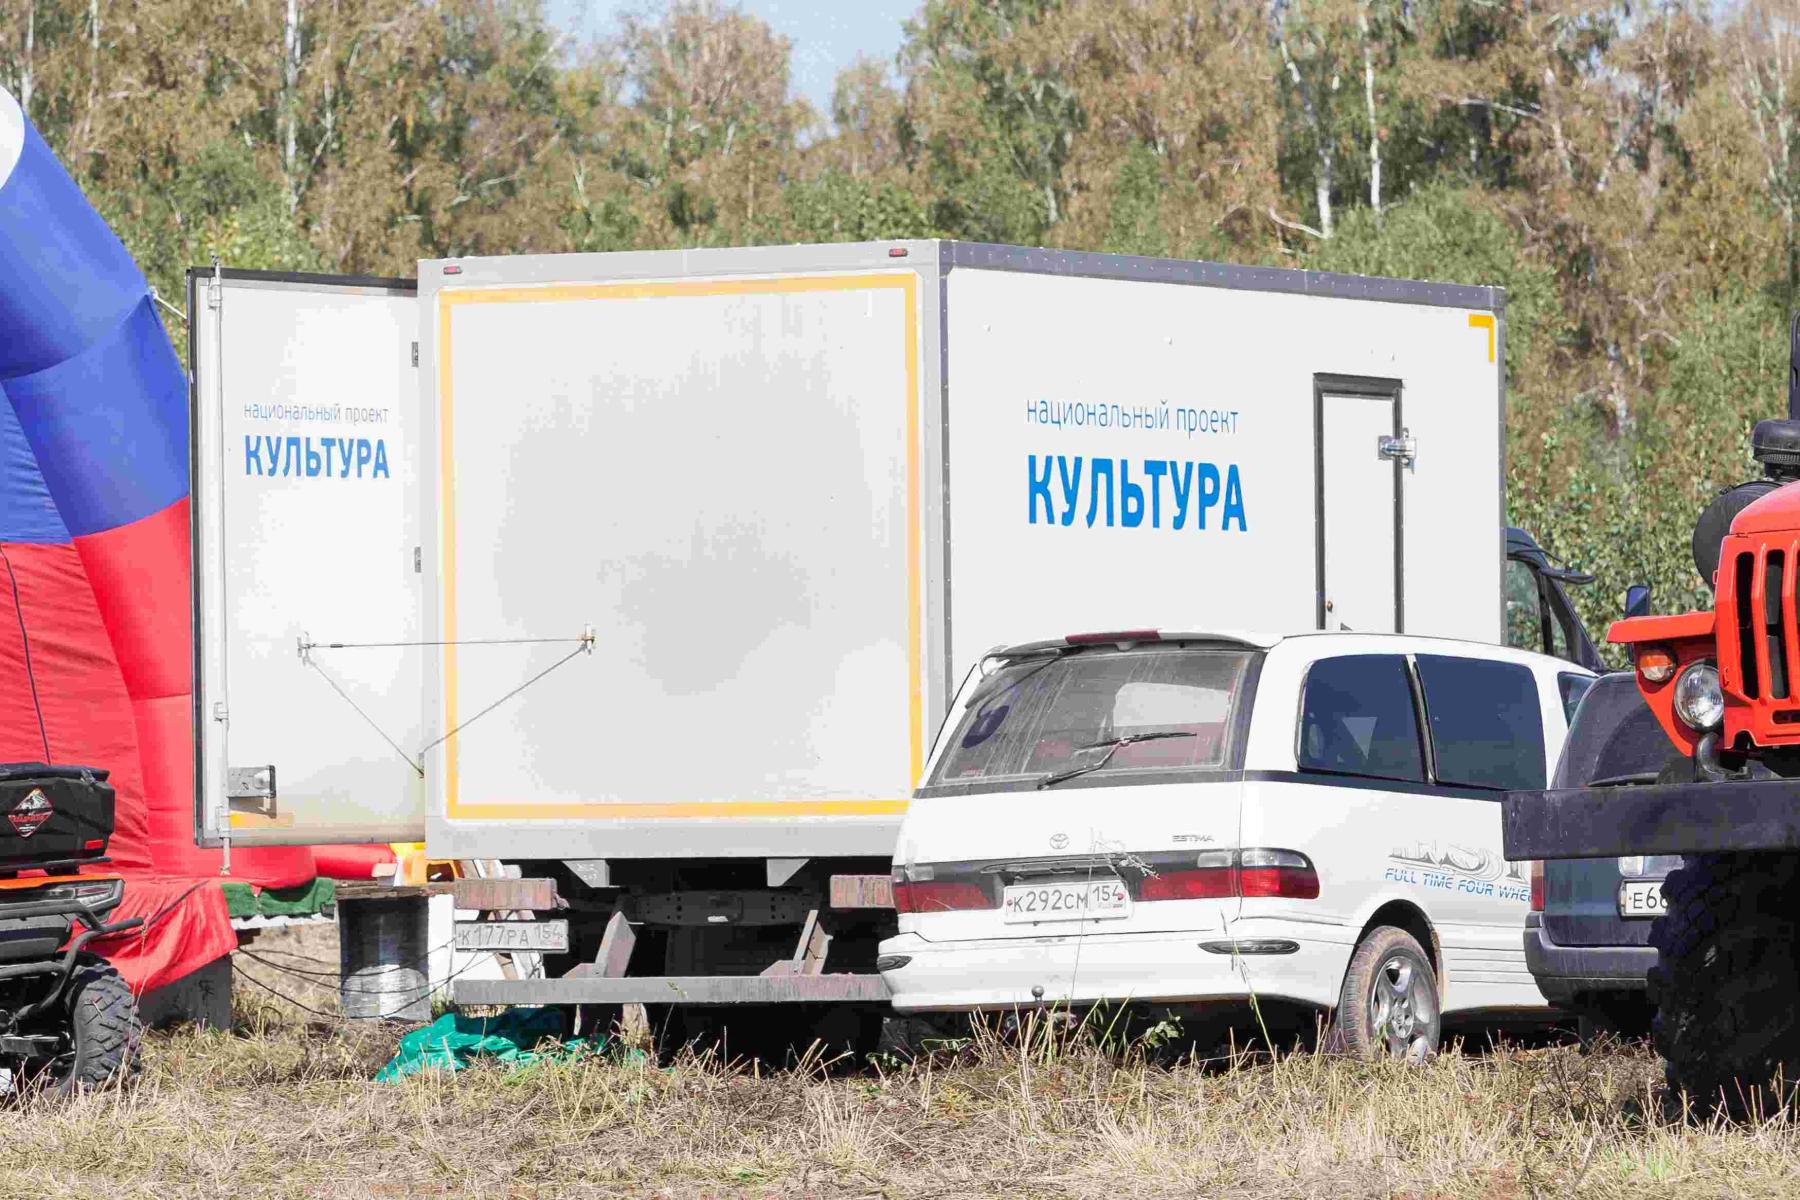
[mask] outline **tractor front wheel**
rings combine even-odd
[[[1706,1118],[1720,1112],[1738,1120],[1767,1118],[1787,1111],[1800,1084],[1800,943],[1793,904],[1800,881],[1800,856],[1761,853],[1691,856],[1663,884],[1668,909],[1654,924],[1649,938],[1659,955],[1648,981],[1657,1009],[1653,1024],[1654,1044],[1665,1061],[1668,1092],[1664,1101],[1672,1115],[1684,1112]]]

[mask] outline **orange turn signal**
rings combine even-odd
[[[1677,662],[1674,654],[1665,645],[1653,644],[1639,649],[1636,656],[1636,668],[1640,675],[1649,683],[1660,684],[1668,682],[1676,674]]]

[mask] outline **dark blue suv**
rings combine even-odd
[[[1531,906],[1524,939],[1528,966],[1545,998],[1579,1017],[1585,1037],[1601,1031],[1632,1037],[1647,1035],[1652,1011],[1647,995],[1646,973],[1656,962],[1656,950],[1647,943],[1652,919],[1662,911],[1661,881],[1682,862],[1677,855],[1534,862]],[[1640,694],[1631,672],[1614,672],[1594,680],[1577,706],[1552,788],[1603,787],[1692,780],[1692,763],[1677,755]]]

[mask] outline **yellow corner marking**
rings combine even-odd
[[[1468,327],[1485,329],[1487,334],[1487,357],[1490,364],[1496,360],[1496,320],[1494,315],[1490,313],[1471,313],[1468,317]]]
[[[898,289],[904,293],[904,409],[906,413],[907,498],[909,782],[916,785],[924,768],[922,693],[920,432],[917,274],[910,271],[777,278],[554,285],[441,291],[438,295],[437,355],[439,402],[441,557],[443,589],[444,728],[457,727],[456,560],[451,319],[454,308],[469,305],[615,299],[733,296]],[[618,819],[662,817],[778,817],[832,815],[897,815],[907,808],[906,800],[721,801],[639,804],[462,805],[459,796],[458,738],[454,733],[444,743],[447,817],[462,819]]]

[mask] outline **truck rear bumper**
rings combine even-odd
[[[888,1003],[890,993],[881,976],[872,974],[825,974],[817,975],[721,976],[566,977],[534,980],[461,979],[452,982],[452,1002],[457,1005],[549,1005],[655,1003],[703,1005],[852,1002]]]
[[[1759,780],[1717,783],[1693,783],[1509,792],[1502,801],[1504,855],[1510,860],[1586,858],[1644,854],[1681,854],[1800,850],[1800,780]]]
[[[1636,945],[1578,946],[1557,944],[1542,927],[1537,914],[1530,914],[1524,936],[1524,947],[1527,966],[1544,997],[1554,1004],[1569,1006],[1578,996],[1599,992],[1619,992],[1642,991],[1647,987],[1646,974],[1656,961],[1657,953],[1653,947]]]

